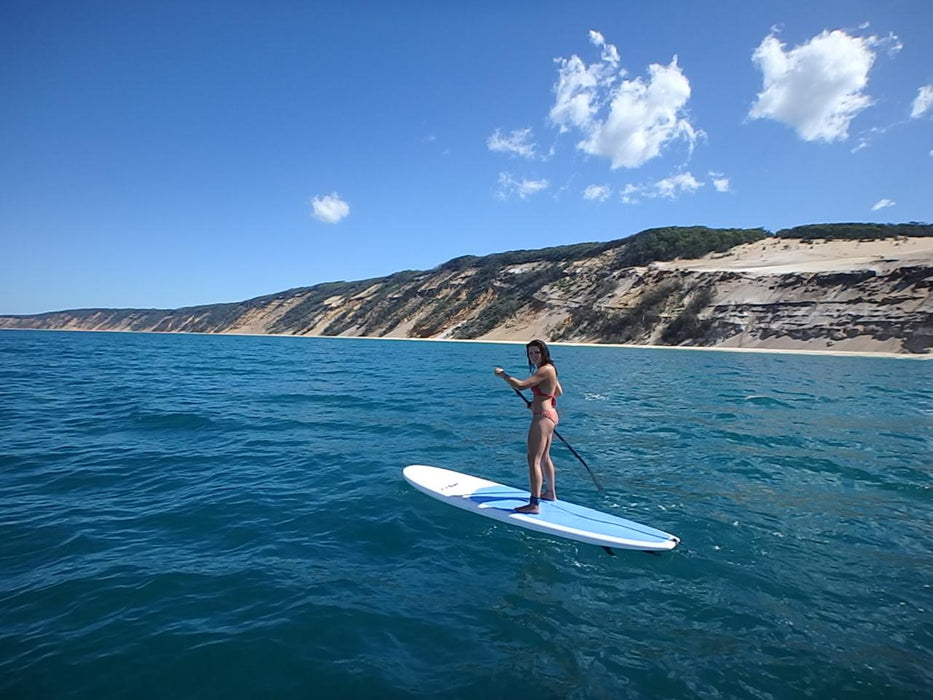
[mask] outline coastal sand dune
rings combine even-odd
[[[737,246],[724,253],[711,253],[699,259],[653,263],[660,269],[675,269],[705,271],[732,271],[763,275],[816,272],[838,272],[867,269],[883,273],[898,266],[933,265],[933,236],[863,241],[817,239],[809,241],[797,239],[771,239]]]
[[[933,278],[933,237],[900,237],[879,240],[771,239],[736,246],[724,253],[710,253],[700,258],[650,263],[633,287],[659,272],[707,274],[716,288],[716,310],[705,316],[731,317],[737,331],[708,347],[720,349],[880,354],[910,353],[928,357],[933,329],[933,300],[929,292]],[[518,341],[532,337],[546,337],[561,315],[552,307],[539,314],[514,319],[482,337],[489,340]],[[889,330],[893,322],[910,317],[920,327],[912,345],[900,334]],[[835,272],[842,277],[836,285],[826,285]],[[915,270],[912,282],[904,281],[904,271]],[[902,281],[885,284],[890,277]],[[655,333],[652,344],[659,341]]]

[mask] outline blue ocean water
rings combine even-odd
[[[627,517],[678,535],[683,545],[660,556],[628,551],[611,558],[597,547],[550,539],[452,509],[413,490],[400,476],[407,463],[435,464],[523,487],[526,409],[491,370],[496,365],[523,372],[521,345],[329,339],[8,331],[0,334],[0,698],[371,697],[774,698],[916,698],[933,690],[933,364],[910,360],[595,347],[553,347],[564,388],[559,430],[596,472],[606,490],[598,492],[584,469],[560,443],[554,447],[560,497]]]

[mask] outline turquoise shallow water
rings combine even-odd
[[[561,431],[598,474],[606,490],[600,493],[565,448],[555,444],[560,496],[678,534],[683,546],[659,557],[631,551],[610,558],[598,548],[545,538],[445,507],[410,488],[400,476],[408,463],[429,463],[523,486],[526,410],[491,370],[497,363],[518,374],[523,367],[521,346],[334,339],[73,333],[0,332],[0,698],[132,697],[482,697],[677,698],[915,698],[933,689],[933,365],[925,361],[578,347],[553,348],[567,394],[561,401]]]

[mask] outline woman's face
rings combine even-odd
[[[528,360],[534,365],[539,367],[542,355],[540,348],[537,346],[530,346],[527,350]]]

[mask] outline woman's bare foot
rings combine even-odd
[[[544,490],[541,494],[541,500],[554,501],[556,500],[556,494],[551,490]]]
[[[513,512],[527,514],[539,514],[539,506],[536,504],[530,503],[520,507],[515,508]]]

